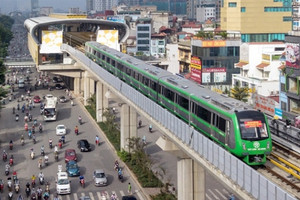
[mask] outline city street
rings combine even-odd
[[[16,123],[13,111],[13,107],[17,108],[17,99],[21,94],[25,94],[25,89],[15,89],[14,93],[17,98],[6,104],[1,112],[0,124],[1,128],[0,132],[1,138],[1,150],[8,152],[8,159],[12,154],[14,157],[14,163],[10,170],[10,174],[6,177],[4,173],[7,162],[0,161],[0,166],[3,170],[0,177],[4,180],[4,191],[0,196],[6,198],[8,193],[7,182],[7,177],[11,177],[14,170],[16,171],[20,181],[21,193],[25,197],[25,186],[27,182],[31,183],[31,177],[34,173],[35,177],[41,171],[45,174],[45,181],[50,181],[50,193],[52,197],[56,192],[55,186],[56,174],[58,170],[58,165],[62,165],[65,171],[64,151],[67,149],[75,149],[76,151],[81,174],[85,176],[86,188],[80,186],[78,177],[70,177],[72,194],[68,195],[61,195],[60,199],[77,199],[81,196],[88,196],[92,199],[102,199],[101,195],[106,194],[107,200],[112,193],[116,193],[119,199],[124,195],[128,195],[127,188],[129,182],[131,183],[133,192],[137,199],[143,199],[139,189],[131,178],[126,170],[123,170],[125,181],[122,183],[118,180],[117,173],[113,168],[116,157],[96,127],[79,104],[75,98],[75,106],[72,107],[70,101],[63,103],[58,103],[57,108],[58,112],[57,121],[45,122],[40,113],[39,103],[35,103],[35,108],[29,111],[37,121],[43,125],[43,132],[39,133],[37,128],[35,133],[37,140],[37,144],[33,144],[33,140],[28,138],[28,134],[24,129],[24,118],[25,114],[16,110],[20,116],[20,120]],[[50,149],[48,143],[49,139],[52,139],[54,145],[58,143],[60,136],[56,136],[56,126],[60,124],[66,125],[67,129],[66,142],[59,151],[59,160],[57,163],[54,158],[54,149]],[[104,169],[108,179],[108,185],[103,187],[94,187],[93,172],[96,169]],[[31,97],[39,95],[41,98],[47,94],[51,94],[57,97],[62,95],[66,96],[65,90],[56,90],[48,91],[46,88],[42,89],[40,85],[37,91],[32,90]],[[44,164],[41,170],[38,167],[38,160],[40,157],[40,149],[43,144],[45,147],[45,152],[49,157],[49,165],[45,167]],[[92,147],[92,152],[80,152],[77,146],[78,139],[87,139]],[[101,145],[99,147],[94,145],[96,135],[100,136]],[[30,157],[30,149],[33,148],[36,154],[34,161]],[[35,84],[35,78],[36,74],[30,73],[31,84]],[[9,140],[13,140],[14,146],[13,150],[9,150]],[[79,128],[79,135],[75,135],[74,129],[77,124]],[[24,135],[25,141],[25,145],[21,146],[21,135]],[[83,120],[83,125],[78,125],[78,119],[80,115]],[[34,122],[28,122],[30,128]],[[36,188],[40,186],[37,179]],[[20,107],[26,102],[20,102]],[[45,190],[45,184],[40,187]],[[27,89],[29,84],[24,84]],[[14,197],[18,196],[14,193]]]

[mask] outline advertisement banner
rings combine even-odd
[[[220,72],[226,72],[226,68],[204,68],[203,67],[202,72],[205,73]]]
[[[279,104],[274,99],[263,96],[258,94],[254,94],[254,100],[255,100],[254,104],[254,108],[260,110],[265,113],[269,115],[274,116],[275,112],[275,108],[277,108]]]
[[[286,46],[286,66],[294,68],[300,68],[299,53],[299,44],[291,43],[287,43],[285,44]]]
[[[211,73],[203,73],[202,71],[202,83],[210,83],[211,81],[211,77],[210,79]]]
[[[120,46],[118,42],[118,30],[98,30],[97,35],[96,41],[111,48],[113,48],[119,51],[120,51]]]
[[[50,31],[43,30],[42,33],[42,43],[40,48],[40,52],[41,54],[62,53],[60,49],[61,46],[63,41],[63,35],[62,31],[58,31],[54,30]]]
[[[222,47],[226,46],[226,41],[224,40],[216,40],[218,41],[212,40],[208,40],[210,41],[202,41],[202,47]]]
[[[217,83],[226,82],[226,72],[214,72],[214,82]]]
[[[200,84],[202,83],[201,80],[201,70],[195,68],[191,68],[191,79]]]

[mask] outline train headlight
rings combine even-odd
[[[267,145],[267,149],[271,148],[270,147],[270,142],[268,140]]]
[[[246,150],[246,146],[244,142],[242,145],[243,146],[243,150]]]

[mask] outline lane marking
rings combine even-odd
[[[140,200],[144,199],[143,198],[143,197],[139,191],[140,190],[135,190],[136,193]]]
[[[213,199],[209,196],[208,195],[206,192],[206,199],[211,200]]]
[[[121,197],[125,196],[124,192],[121,190],[120,191]]]
[[[95,200],[92,192],[89,192],[89,197],[90,195],[91,200]]]
[[[101,200],[101,193],[99,192],[97,192],[97,196],[99,200]]]
[[[74,200],[78,200],[78,198],[77,193],[75,193],[73,194]]]

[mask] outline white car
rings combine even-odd
[[[71,192],[71,190],[70,181],[69,181],[67,172],[62,172],[61,168],[63,167],[59,166],[59,170],[57,174],[57,178],[56,185],[57,194],[70,194]]]
[[[66,133],[66,129],[67,129],[65,125],[57,125],[56,128],[56,135],[61,136],[61,135],[65,135]]]

